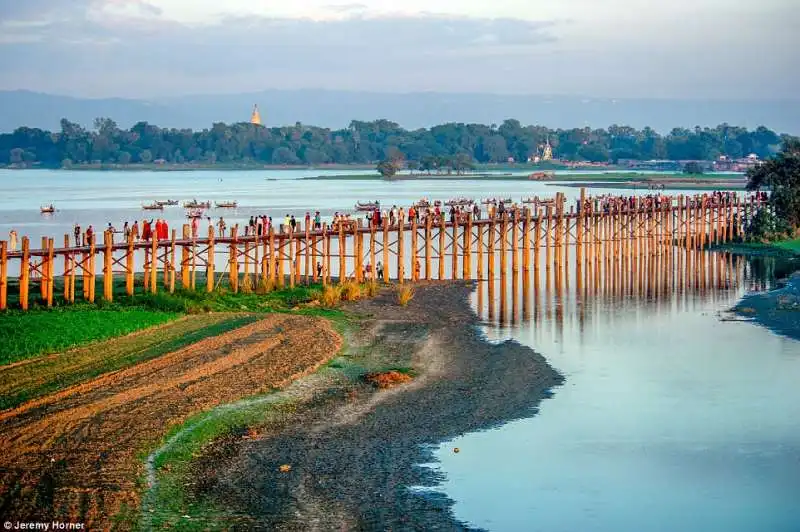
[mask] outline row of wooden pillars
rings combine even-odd
[[[204,289],[209,292],[219,287],[227,276],[227,288],[235,292],[265,284],[270,288],[348,279],[358,282],[378,280],[380,261],[384,279],[411,280],[494,278],[498,267],[500,272],[517,271],[537,271],[542,267],[559,272],[573,262],[580,275],[582,270],[625,257],[625,267],[636,271],[642,255],[660,255],[670,246],[699,250],[708,244],[725,242],[740,236],[747,219],[753,215],[759,205],[736,202],[713,204],[703,196],[665,198],[659,207],[653,202],[647,207],[640,197],[633,202],[587,198],[583,189],[576,205],[567,210],[563,193],[541,206],[515,210],[489,220],[475,220],[469,215],[457,221],[447,221],[445,214],[406,221],[401,210],[394,227],[385,222],[380,228],[358,220],[351,223],[288,231],[271,227],[265,235],[240,237],[235,226],[230,235],[218,236],[210,226],[206,238],[192,238],[189,225],[183,225],[181,239],[173,229],[170,239],[138,242],[131,237],[124,243],[114,243],[112,233],[104,233],[101,247],[90,241],[88,246],[70,249],[68,236],[64,236],[64,248],[56,249],[52,238],[42,238],[42,248],[31,251],[28,237],[22,237],[22,251],[9,252],[6,242],[0,242],[0,311],[8,306],[8,267],[10,260],[19,260],[18,304],[23,310],[29,307],[31,282],[39,282],[43,304],[52,306],[57,264],[62,258],[63,299],[72,304],[76,299],[76,278],[80,275],[83,300],[94,302],[98,273],[102,274],[104,300],[114,300],[114,275],[125,276],[125,293],[133,296],[138,283],[145,292],[198,288],[198,274],[205,275]],[[217,255],[227,255],[227,260],[217,273]],[[137,255],[141,260],[141,280],[137,283]],[[97,272],[98,255],[102,254],[101,272]]]

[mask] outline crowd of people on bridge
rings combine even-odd
[[[484,211],[479,203],[460,201],[443,207],[441,202],[422,200],[407,207],[394,205],[390,208],[381,209],[379,205],[365,213],[366,227],[382,228],[385,222],[391,228],[396,228],[401,219],[406,224],[413,222],[424,227],[430,219],[432,226],[439,226],[442,222],[465,223],[469,219],[476,221],[483,219]],[[604,194],[587,199],[581,209],[587,214],[629,212],[638,207],[643,213],[664,208],[668,205],[676,206],[675,197],[657,193],[644,195],[620,195]],[[273,218],[265,214],[251,216],[244,226],[244,236],[265,236],[273,227],[275,232],[289,233],[301,230],[320,231],[323,223],[320,211],[306,211],[302,225],[295,215],[287,213],[279,227],[274,227]],[[126,242],[131,236],[134,241],[147,242],[154,238],[163,241],[171,238],[168,221],[160,219],[136,221],[130,224],[126,221],[120,231],[109,222],[106,229],[113,235],[121,234]],[[486,219],[498,219],[505,215],[512,216],[517,212],[524,217],[534,203],[536,207],[554,204],[553,200],[540,200],[536,197],[521,204],[496,199],[484,201]],[[702,204],[716,206],[734,204],[741,194],[733,191],[712,191],[689,196],[689,207]],[[331,230],[353,230],[358,224],[357,218],[349,213],[334,212],[332,219]],[[73,228],[75,246],[86,246],[95,241],[95,228],[89,224],[85,229],[76,223]],[[208,229],[214,229],[217,236],[225,236],[229,226],[221,216],[216,223],[207,216]],[[768,201],[768,192],[758,191],[749,195],[745,200],[763,202]],[[18,246],[19,236],[13,228],[9,233],[9,251],[15,251]],[[193,218],[191,224],[191,237],[199,238],[199,228],[202,218]]]

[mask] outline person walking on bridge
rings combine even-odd
[[[17,241],[18,237],[17,233],[13,228],[9,233],[9,239],[10,251],[15,251],[17,247]]]

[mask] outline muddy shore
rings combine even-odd
[[[359,378],[334,389],[319,390],[311,407],[301,408],[280,427],[265,427],[260,438],[229,439],[215,443],[193,465],[192,484],[195,501],[226,509],[226,528],[284,530],[456,530],[469,528],[453,518],[450,500],[441,495],[412,493],[409,486],[435,486],[440,479],[436,471],[419,465],[433,461],[431,446],[468,432],[483,430],[535,414],[538,405],[563,379],[539,354],[511,340],[496,345],[486,341],[478,327],[481,323],[469,305],[472,283],[421,284],[407,307],[398,306],[391,291],[352,305],[348,310],[359,318],[348,340],[348,351],[338,362],[345,367],[360,368],[378,365],[402,367],[416,375],[413,382],[380,392]],[[280,465],[291,465],[290,471],[280,471]],[[487,475],[493,465],[486,463]]]
[[[779,282],[778,287],[767,292],[745,295],[734,310],[739,315],[750,318],[756,323],[777,333],[796,340],[800,340],[800,270],[795,272]],[[796,260],[795,266],[800,267]]]

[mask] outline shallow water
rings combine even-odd
[[[541,406],[537,415],[485,432],[469,434],[442,445],[436,456],[447,479],[439,488],[455,501],[456,518],[493,531],[800,531],[800,422],[800,342],[781,337],[746,321],[720,321],[719,312],[733,307],[746,290],[769,288],[771,281],[755,275],[763,271],[720,254],[708,254],[708,272],[723,272],[704,281],[673,284],[672,289],[616,290],[602,286],[595,295],[591,286],[576,291],[575,279],[561,291],[546,288],[544,271],[537,290],[528,286],[531,319],[526,322],[520,284],[516,306],[506,285],[508,313],[500,314],[502,286],[495,286],[493,315],[490,321],[487,285],[473,303],[487,321],[486,334],[492,340],[514,339],[540,352],[567,378]]]

